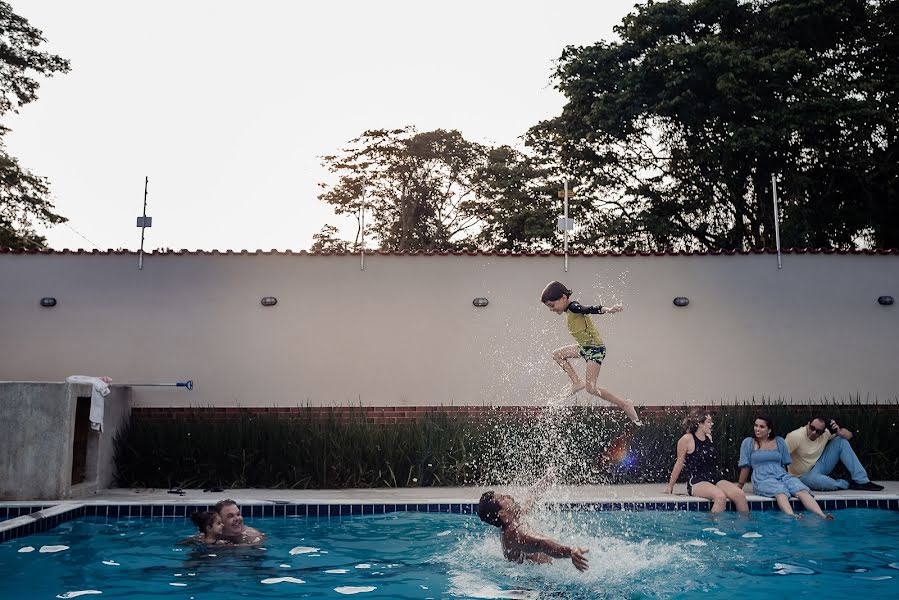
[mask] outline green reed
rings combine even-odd
[[[333,416],[246,414],[224,420],[190,414],[172,419],[133,419],[116,437],[117,484],[124,487],[203,487],[298,488],[308,489],[528,484],[549,466],[555,466],[560,483],[664,483],[670,474],[682,418],[691,410],[687,407],[669,407],[660,413],[647,413],[644,427],[634,428],[620,411],[578,405],[533,412],[488,411],[482,418],[468,418],[437,411],[406,422],[385,424],[368,422],[361,406],[340,418]],[[736,479],[739,447],[744,438],[752,435],[753,418],[760,413],[772,417],[777,435],[785,435],[817,415],[832,418],[855,433],[852,444],[872,479],[899,479],[899,411],[895,400],[888,404],[863,404],[858,396],[847,403],[829,399],[813,404],[795,405],[769,399],[710,407],[715,419],[714,439],[719,450],[721,471],[730,479]]]

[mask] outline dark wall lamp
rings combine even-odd
[[[272,296],[266,296],[261,299],[261,304],[264,306],[273,306],[277,304],[277,298],[276,298]]]
[[[887,306],[891,305],[895,302],[893,297],[888,295],[883,295],[885,296],[881,296],[878,298],[878,302],[880,305]]]
[[[45,297],[40,299],[40,306],[48,308],[56,306],[57,302],[56,298],[50,297]]]
[[[675,297],[673,300],[673,304],[676,306],[680,307],[684,307],[688,305],[690,300],[686,297]]]
[[[476,307],[486,307],[489,303],[488,298],[478,297],[473,299],[472,304]]]

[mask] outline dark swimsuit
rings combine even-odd
[[[692,433],[695,445],[694,452],[687,454],[684,463],[684,469],[687,479],[687,489],[688,495],[692,496],[692,489],[694,485],[704,482],[716,483],[722,479],[718,466],[718,453],[710,438],[703,440],[698,439],[694,433]]]

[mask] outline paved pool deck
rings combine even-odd
[[[36,500],[24,502],[0,502],[0,506],[120,504],[213,504],[221,499],[230,498],[241,504],[281,504],[285,503],[336,504],[475,503],[487,487],[418,487],[420,488],[315,490],[249,489],[226,489],[221,492],[205,492],[199,489],[184,489],[181,494],[162,489],[123,488],[103,490],[96,494],[69,500]],[[686,495],[685,484],[676,485],[674,495],[664,494],[664,484],[638,484],[634,485],[618,485],[552,486],[542,498],[547,502],[638,502],[708,502]],[[899,481],[878,481],[886,489],[878,492],[857,491],[815,492],[817,499],[844,500],[870,500],[899,499]],[[517,497],[526,492],[527,488],[497,486],[489,489],[511,493]],[[771,499],[752,494],[751,484],[747,484],[745,491],[749,501],[763,501]]]

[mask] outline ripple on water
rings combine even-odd
[[[348,595],[371,592],[377,589],[375,586],[342,586],[334,588],[335,591],[341,594]]]
[[[282,583],[305,584],[305,580],[293,577],[278,577],[274,578],[269,578],[261,580],[262,584],[270,585],[275,584]]]
[[[782,575],[809,575],[816,574],[814,570],[808,568],[787,563],[775,563],[773,567],[775,574]]]

